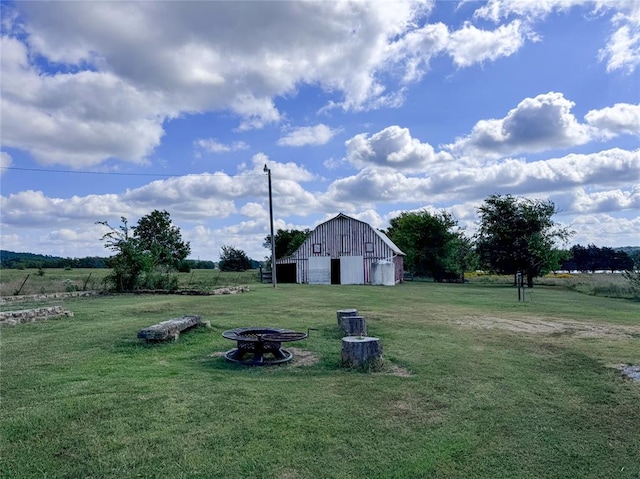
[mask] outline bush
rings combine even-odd
[[[66,292],[73,292],[78,290],[77,284],[72,280],[67,278],[63,280],[63,285]]]
[[[140,285],[141,288],[145,289],[174,291],[178,289],[178,277],[175,275],[171,275],[167,273],[153,272],[145,274]]]
[[[628,281],[630,290],[632,295],[634,299],[640,300],[640,271],[623,271],[623,277]]]

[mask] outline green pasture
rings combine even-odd
[[[79,268],[70,270],[51,268],[39,269],[0,269],[0,296],[7,296],[14,295],[19,291],[19,295],[29,295],[71,291],[100,290],[105,288],[104,279],[112,271],[108,269],[89,269]],[[252,283],[258,281],[258,270],[250,270],[242,272],[223,272],[219,270],[197,269],[187,273],[171,273],[178,276],[178,281],[180,289],[189,289],[207,291],[220,287]]]
[[[640,302],[586,295],[558,286],[536,286],[521,303],[514,288],[505,284],[440,284],[415,281],[393,287],[281,285],[277,288],[252,282],[249,293],[219,296],[119,295],[65,301],[75,317],[0,327],[0,452],[0,477],[7,478],[408,478],[640,478],[640,384],[622,376],[617,364],[640,364]],[[296,356],[291,364],[266,368],[247,368],[226,363],[220,355],[235,345],[221,336],[223,330],[244,326],[272,326],[304,331],[315,328],[308,339],[293,344]],[[336,309],[355,308],[368,320],[369,334],[381,339],[384,350],[384,368],[374,373],[340,367],[341,334],[336,323]],[[138,329],[184,314],[198,314],[212,325],[183,333],[177,342],[148,345],[135,338]]]

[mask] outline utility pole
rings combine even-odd
[[[272,282],[274,289],[277,285],[276,272],[276,262],[275,245],[274,226],[273,217],[272,194],[271,171],[265,163],[263,171],[268,175],[269,206],[270,218],[271,247],[272,253],[271,257],[272,275]]]

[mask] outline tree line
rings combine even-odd
[[[586,272],[607,271],[613,272],[631,270],[635,268],[640,268],[640,249],[631,252],[630,254],[623,250],[619,250],[608,247],[598,247],[593,244],[584,246],[577,244],[564,254],[568,257],[563,261],[560,267],[561,270]]]
[[[108,268],[110,257],[100,257],[96,256],[77,258],[62,257],[22,252],[16,252],[4,250],[0,250],[0,267],[8,269],[36,269],[40,268],[61,269],[95,269]],[[215,269],[217,265],[215,261],[186,259],[180,263],[178,270],[188,272],[192,269]]]

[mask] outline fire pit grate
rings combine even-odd
[[[279,364],[290,361],[293,357],[292,353],[281,348],[281,343],[295,341],[304,339],[308,337],[308,333],[294,331],[286,329],[256,327],[252,328],[237,328],[223,332],[222,336],[227,339],[237,341],[237,347],[225,353],[224,356],[228,361],[245,365],[272,365]]]

